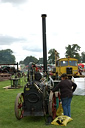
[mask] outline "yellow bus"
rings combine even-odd
[[[64,73],[65,73],[69,76],[74,76],[74,77],[78,76],[78,60],[77,59],[68,57],[69,58],[62,58],[57,60],[56,63],[56,75],[59,77],[60,76]]]

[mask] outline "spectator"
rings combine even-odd
[[[65,73],[61,75],[61,82],[56,85],[55,88],[52,89],[52,92],[58,91],[60,88],[60,95],[62,103],[62,104],[64,115],[66,115],[70,117],[71,117],[71,102],[73,94],[73,93],[75,90],[77,86],[75,83],[68,79],[67,74],[65,74]]]

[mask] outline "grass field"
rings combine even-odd
[[[60,128],[65,126],[48,125],[45,125],[45,121],[44,117],[26,117],[20,120],[17,120],[15,116],[14,109],[14,105],[16,97],[18,93],[23,92],[23,88],[17,89],[3,89],[3,87],[10,85],[10,81],[9,80],[7,81],[0,82],[0,128],[17,128],[15,127],[20,128],[56,128],[56,127]],[[85,128],[85,96],[74,96],[72,101],[71,108],[71,114],[73,119],[74,120],[70,122],[64,127],[69,128]],[[23,85],[25,84],[23,81]]]

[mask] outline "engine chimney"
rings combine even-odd
[[[43,64],[44,68],[43,72],[46,73],[47,73],[47,53],[46,40],[46,19],[47,15],[45,14],[43,14],[41,15],[42,19],[42,28],[43,42]]]

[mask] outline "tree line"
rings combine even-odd
[[[11,49],[7,49],[5,50],[0,50],[0,64],[14,64],[15,62],[15,56],[13,55],[13,51]]]
[[[79,52],[81,47],[80,46],[76,44],[71,44],[73,45],[67,45],[69,46],[65,47],[66,51],[65,53],[65,57],[69,57],[67,56],[78,59],[78,62],[81,63],[81,62],[85,63],[85,52],[83,52],[82,51],[81,56]],[[0,50],[0,64],[9,64],[16,63],[16,59],[14,55],[13,56],[13,51],[11,49],[8,49],[4,50]],[[55,58],[59,59],[57,58],[59,58],[59,54],[57,50],[55,49],[50,49],[48,52],[48,58],[47,63],[50,64],[55,64]],[[23,64],[27,65],[30,63],[28,62],[33,62],[39,64],[43,64],[43,58],[41,58],[37,59],[36,57],[32,56],[27,56],[24,60],[20,61],[19,64]]]

